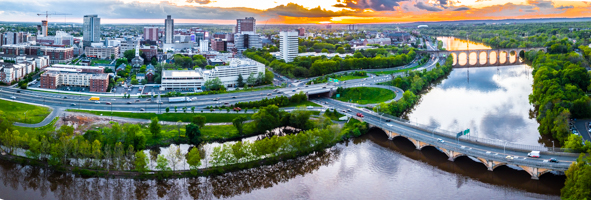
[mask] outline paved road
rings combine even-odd
[[[588,131],[590,130],[587,125],[590,121],[591,123],[591,119],[577,119],[574,124],[579,133],[583,138],[584,140],[591,141],[591,133]]]

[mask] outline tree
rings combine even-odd
[[[167,106],[165,110],[166,112],[167,114],[170,110],[169,106],[168,108]]]
[[[95,167],[97,167],[99,166],[100,158],[101,160],[103,153],[102,155],[101,146],[102,148],[100,141],[96,140],[92,143],[92,153],[95,163]]]
[[[328,49],[325,48],[320,51],[323,53],[329,53]]]
[[[591,190],[589,189],[591,186],[591,165],[588,164],[591,163],[591,156],[585,156],[582,153],[577,160],[577,162],[573,162],[569,168],[565,173],[567,178],[565,182],[565,186],[561,190],[561,199],[571,199],[573,200],[578,199],[591,199]]]
[[[241,74],[239,74],[237,81],[238,87],[244,87],[244,83],[245,85],[243,78]]]
[[[225,88],[222,83],[220,79],[217,76],[215,79],[210,79],[208,80],[204,83],[204,87],[208,90],[225,90]]]
[[[236,129],[238,130],[239,134],[239,135],[243,135],[243,123],[247,120],[246,117],[242,116],[238,116],[240,117],[234,118],[232,122]]]
[[[149,126],[150,132],[151,132],[153,137],[155,138],[159,138],[160,137],[161,129],[161,125],[157,117],[155,117],[151,119],[151,122]],[[168,113],[168,109],[167,107],[167,111]]]
[[[169,147],[169,150],[167,155],[167,159],[170,163],[170,166],[172,166],[172,170],[175,171],[176,171],[176,165],[181,161],[178,155],[182,155],[180,152],[180,148],[177,146],[173,144],[172,143]]]
[[[206,117],[202,115],[197,115],[193,117],[192,122],[193,123],[197,125],[201,128],[203,128],[205,126],[206,122]]]
[[[158,60],[155,56],[151,58],[151,64],[155,66],[156,65],[158,64]]]
[[[199,126],[193,123],[189,123],[191,124],[186,125],[186,135],[189,139],[189,141],[191,144],[198,145],[201,141],[200,136],[201,134]]]
[[[189,164],[190,169],[193,171],[197,170],[200,165],[201,167],[201,159],[198,148],[196,147],[195,147],[191,149],[191,150],[186,156],[187,164]]]
[[[249,86],[253,86],[256,85],[256,78],[253,76],[255,76],[254,73],[251,73],[247,79],[247,83]]]
[[[175,114],[177,112],[178,108],[176,105],[174,108]]]
[[[266,130],[270,130],[279,126],[280,124],[280,116],[279,109],[277,106],[273,105],[269,105],[269,106],[261,108],[258,112],[251,116],[254,121],[256,129],[257,127],[258,132],[265,132]]]
[[[132,59],[135,58],[135,49],[132,49],[128,50],[124,52],[124,57],[128,60],[126,61],[131,62]]]
[[[139,151],[135,153],[135,168],[138,172],[143,173],[148,170],[147,166],[149,162],[149,160],[146,154],[142,151]]]
[[[155,168],[160,171],[159,174],[161,176],[167,176],[168,172],[172,171],[171,170],[171,168],[167,165],[169,165],[169,161],[162,155],[158,155],[156,163],[157,163],[156,167]]]
[[[195,107],[194,106],[192,107],[191,108],[192,113],[196,112],[195,111]]]
[[[344,54],[345,53],[345,49],[342,47],[338,47],[336,50],[336,52],[340,54]]]

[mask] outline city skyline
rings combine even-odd
[[[3,21],[26,22],[36,22],[42,20],[43,16],[36,15],[46,11],[73,14],[69,16],[49,17],[49,23],[81,23],[83,15],[94,14],[101,16],[103,23],[117,24],[136,23],[162,23],[162,19],[171,14],[177,23],[234,24],[235,20],[248,15],[257,18],[260,24],[314,24],[333,23],[340,24],[363,23],[396,23],[471,20],[528,19],[545,18],[570,18],[591,17],[590,9],[591,3],[585,1],[539,0],[496,1],[476,0],[453,1],[445,0],[364,0],[360,1],[344,0],[315,1],[305,0],[296,3],[284,0],[241,1],[227,0],[212,1],[208,0],[165,0],[161,1],[145,0],[74,1],[68,0],[51,0],[40,2],[28,2],[8,0],[0,10],[0,17]],[[76,9],[63,9],[72,5],[78,5]]]

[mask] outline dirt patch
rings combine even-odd
[[[121,120],[115,119],[111,120],[111,117],[105,116],[99,116],[82,113],[66,112],[65,115],[61,116],[59,120],[55,123],[57,128],[61,127],[62,125],[66,125],[74,127],[74,132],[78,134],[84,134],[87,130],[98,127],[111,127],[111,122],[118,122],[119,124],[128,123],[141,123],[139,122],[129,121],[125,120]]]

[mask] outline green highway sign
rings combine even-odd
[[[464,135],[466,135],[470,133],[470,129],[466,129],[464,132]]]
[[[339,98],[340,96],[340,94],[336,94],[336,97]]]

